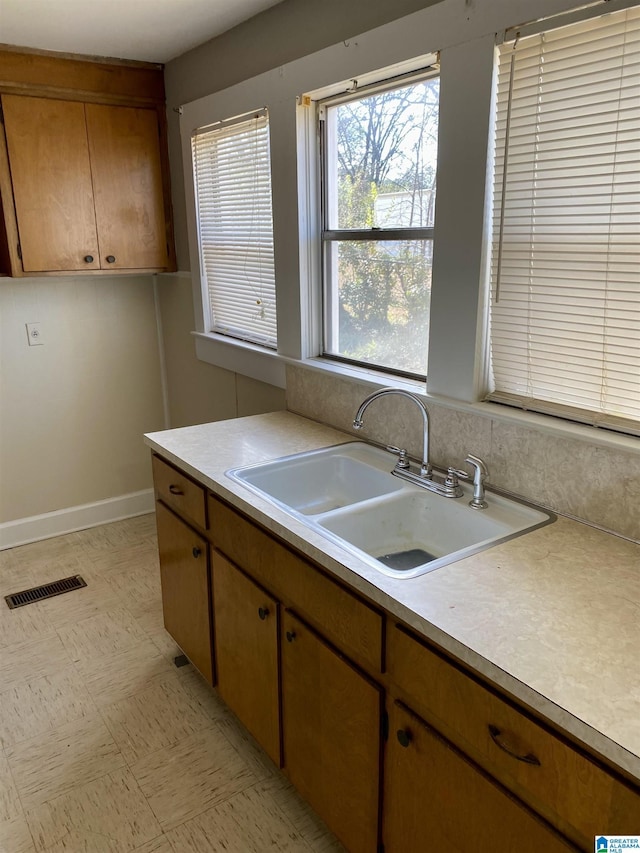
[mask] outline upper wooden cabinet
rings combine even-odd
[[[20,244],[24,271],[98,269],[100,265],[84,104],[74,102],[6,95],[2,99]]]
[[[145,99],[136,88],[127,105],[127,95],[113,94],[93,95],[88,103],[85,92],[36,85],[26,94],[5,91],[6,85],[0,80],[4,133],[0,133],[0,186],[2,219],[0,225],[5,271],[15,275],[75,272],[108,272],[132,270],[163,270],[175,269],[163,109],[155,87]],[[54,97],[53,92],[62,92],[64,97]]]
[[[158,122],[156,110],[93,104],[87,104],[85,108],[101,267],[117,269],[126,268],[166,268],[168,264],[168,245],[165,228]]]

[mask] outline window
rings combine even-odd
[[[320,103],[322,154],[322,219],[324,323],[324,356],[369,365],[410,376],[426,376],[436,182],[439,79],[433,70],[429,76],[399,85],[357,90],[356,80],[350,93]]]
[[[500,47],[496,139],[496,165],[494,186],[491,333],[493,375],[496,389],[491,399],[625,431],[640,432],[640,110],[640,9],[634,8],[571,24],[551,31],[516,38]]]
[[[197,130],[192,136],[192,153],[194,166],[198,232],[202,275],[208,299],[209,319],[208,330],[275,349],[277,343],[269,134],[268,116],[266,110]]]

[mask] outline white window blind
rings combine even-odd
[[[192,142],[202,272],[206,279],[211,315],[211,331],[275,348],[277,341],[269,133],[268,117],[265,110],[240,119],[195,131]]]
[[[499,49],[499,64],[493,218],[491,341],[494,391],[489,398],[598,425],[640,433],[640,9],[636,7],[506,43]]]

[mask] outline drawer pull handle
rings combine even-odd
[[[116,260],[115,256],[111,255],[108,255],[106,258],[107,262],[111,264],[115,262]]]
[[[286,634],[286,638],[289,643],[293,642],[296,637],[296,633],[293,631],[287,631]]]
[[[194,546],[192,550],[192,553],[193,557],[197,559],[201,554],[202,552],[200,548],[196,546]]]
[[[87,263],[93,263],[94,259],[95,258],[91,255],[88,255],[84,256],[84,261]]]
[[[500,729],[493,725],[489,724],[488,728],[492,741],[503,751],[515,759],[531,765],[540,766],[541,762],[534,754],[530,753],[522,755],[514,751],[502,737],[502,733]]]
[[[258,610],[258,614],[260,619],[264,621],[268,616],[269,614],[269,609],[267,608],[259,607]]]
[[[403,748],[408,748],[412,740],[411,732],[405,729],[401,729],[397,731],[397,737],[398,741]]]
[[[170,485],[169,490],[172,495],[180,496],[184,496],[184,491],[178,486],[174,485]]]

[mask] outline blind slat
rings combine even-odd
[[[491,326],[492,372],[496,391],[489,396],[502,402],[635,433],[640,431],[640,8],[636,7],[531,36],[500,47],[495,135],[496,163],[494,176]]]
[[[268,116],[264,113],[246,119],[197,130],[192,140],[201,260],[209,297],[213,331],[275,348],[277,340],[270,161]]]

